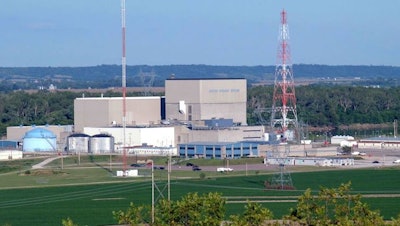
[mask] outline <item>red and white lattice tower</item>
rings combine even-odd
[[[274,131],[282,136],[282,138],[288,139],[295,138],[297,135],[298,122],[297,117],[296,107],[295,84],[294,84],[289,45],[289,33],[287,21],[287,14],[285,10],[282,10],[281,15],[281,22],[278,39],[279,43],[277,57],[277,62],[275,72],[275,77],[273,97],[273,102],[271,116],[271,127]]]

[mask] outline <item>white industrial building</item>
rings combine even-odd
[[[128,147],[149,146],[158,147],[176,147],[175,138],[174,127],[142,127],[144,128],[136,127],[126,127],[125,130],[125,145]],[[115,152],[121,152],[123,147],[124,139],[123,128],[119,127],[84,127],[83,130],[84,133],[91,136],[98,134],[106,134],[110,135],[114,137],[115,147]]]
[[[177,156],[179,155],[176,147],[148,147],[142,146],[144,147],[134,147],[129,148],[128,153],[132,155],[143,156]]]
[[[336,135],[331,137],[331,144],[336,145],[340,145],[347,142],[355,141],[354,137],[353,136],[341,135]]]
[[[23,155],[23,152],[19,150],[0,150],[0,160],[9,160],[22,159]]]
[[[400,149],[400,138],[398,137],[371,137],[373,138],[368,138],[362,139],[358,141],[358,148],[361,149]]]
[[[300,158],[289,157],[287,158],[265,158],[264,161],[265,164],[275,165],[284,164],[282,165],[299,166],[322,166],[327,167],[346,166],[350,166],[354,165],[354,159],[352,158]]]

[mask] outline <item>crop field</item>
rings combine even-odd
[[[62,219],[70,218],[79,225],[108,225],[117,223],[113,218],[112,211],[125,210],[130,203],[151,205],[151,172],[147,169],[140,170],[141,178],[120,178],[114,177],[111,171],[104,166],[61,169],[33,170],[26,172],[19,171],[0,174],[0,225],[60,225]],[[247,200],[260,202],[263,206],[271,210],[276,218],[289,214],[289,209],[296,206],[297,197],[310,187],[316,195],[321,186],[328,187],[337,187],[342,183],[351,182],[352,193],[363,195],[363,199],[374,210],[378,208],[386,220],[397,216],[400,212],[400,190],[400,167],[389,167],[385,168],[378,168],[343,170],[331,170],[307,172],[295,172],[291,173],[292,180],[296,190],[288,191],[265,190],[263,182],[271,177],[271,172],[266,173],[253,171],[230,174],[222,174],[214,172],[203,172],[181,171],[171,173],[171,199],[178,199],[183,195],[189,192],[205,193],[210,192],[220,192],[227,200],[227,216],[241,212]],[[155,196],[156,200],[167,197],[166,171],[155,171],[155,179],[156,183]],[[202,172],[205,176],[199,177]]]

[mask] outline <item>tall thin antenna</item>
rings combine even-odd
[[[123,115],[122,119],[123,129],[123,166],[124,176],[126,173],[127,168],[126,143],[126,135],[125,137],[126,131],[126,79],[126,17],[126,2],[125,0],[121,0],[121,6],[122,38],[122,84],[123,106]]]
[[[282,10],[281,15],[281,23],[279,35],[279,43],[277,60],[278,60],[275,71],[275,79],[271,120],[271,128],[274,129],[276,128],[278,133],[281,134],[282,138],[289,138],[287,133],[289,129],[293,129],[295,133],[297,133],[298,125],[296,106],[296,100],[295,91],[289,46],[288,42],[289,40],[289,33],[287,21],[287,14],[285,10]]]

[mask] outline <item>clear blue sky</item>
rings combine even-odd
[[[400,66],[400,0],[228,0],[126,0],[127,13],[127,65],[147,64],[152,65],[187,64],[230,65],[275,65],[278,45],[278,32],[280,21],[280,13],[283,8],[287,11],[290,36],[292,64],[362,65],[385,65]],[[121,31],[120,0],[1,0],[0,9],[0,67],[11,66],[91,66],[103,64],[121,64]]]

